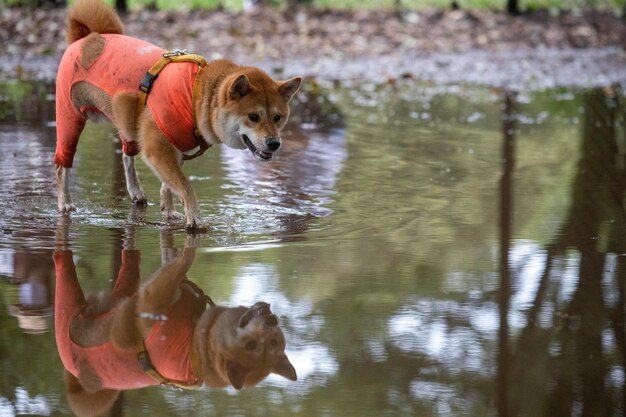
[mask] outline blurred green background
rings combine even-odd
[[[590,8],[597,9],[610,9],[621,15],[626,5],[626,0],[521,0],[450,0],[108,0],[113,5],[116,1],[126,3],[126,7],[131,10],[147,7],[159,9],[221,9],[231,11],[240,11],[250,5],[259,5],[280,8],[287,8],[299,5],[305,5],[320,8],[343,9],[410,9],[417,10],[437,8],[442,9],[447,9],[451,8],[504,10],[511,1],[518,4],[519,11],[546,9],[554,13],[564,10],[578,10]],[[62,6],[73,1],[59,0],[0,0],[0,5],[15,6],[28,5],[45,6],[49,5]]]

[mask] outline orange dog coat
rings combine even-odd
[[[67,371],[79,378],[81,364],[86,365],[100,379],[103,389],[123,390],[140,388],[160,384],[157,380],[145,373],[137,357],[137,352],[134,348],[128,349],[118,349],[110,342],[95,346],[81,347],[72,341],[70,335],[70,326],[73,318],[84,313],[87,304],[77,277],[71,251],[56,251],[54,255],[56,274],[55,309],[55,334],[59,355]],[[198,315],[198,298],[196,294],[183,288],[182,295],[170,309],[165,320],[155,323],[144,342],[154,368],[167,379],[192,385],[197,381],[190,364],[190,352],[195,320]],[[135,293],[139,285],[139,251],[124,250],[122,254],[122,263],[113,292],[114,297],[130,297]],[[103,313],[94,319],[102,319],[110,313]]]
[[[141,81],[153,64],[161,58],[166,51],[150,43],[131,37],[115,34],[101,34],[105,41],[102,53],[85,67],[82,61],[82,49],[85,37],[69,45],[60,62],[56,85],[56,111],[57,145],[54,160],[56,164],[68,168],[72,166],[79,138],[85,124],[88,111],[102,112],[102,109],[86,107],[77,108],[72,101],[71,94],[72,87],[79,82],[86,82],[98,88],[111,97],[122,92],[137,92]],[[198,146],[195,134],[192,97],[193,87],[199,67],[195,62],[171,62],[159,73],[148,96],[147,104],[160,130],[176,148],[183,152],[190,151]],[[139,152],[136,144],[121,137],[123,144],[123,152],[128,155],[135,155]]]

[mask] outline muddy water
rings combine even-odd
[[[185,166],[212,229],[196,237],[197,255],[188,276],[219,304],[232,306],[266,300],[279,318],[287,340],[287,353],[298,374],[297,383],[273,376],[256,388],[179,391],[162,386],[122,392],[109,415],[148,416],[526,416],[623,415],[625,400],[626,217],[624,203],[626,172],[623,96],[611,89],[572,91],[568,89],[512,93],[475,87],[442,87],[401,82],[391,85],[344,85],[330,90],[309,84],[308,93],[301,95],[283,152],[273,163],[259,164],[246,152],[215,148]],[[68,224],[55,212],[53,99],[51,86],[14,82],[2,84],[0,113],[0,415],[72,415],[63,386],[63,370],[54,336],[55,247],[70,251],[83,292],[110,291],[130,250],[141,252],[140,270],[144,282],[185,243],[187,235],[178,224],[167,224],[160,218],[157,180],[141,162],[139,172],[151,203],[146,209],[132,210],[126,196],[119,147],[109,126],[90,125],[80,143],[71,186],[78,209]]]

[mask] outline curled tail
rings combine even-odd
[[[102,416],[110,411],[119,395],[120,391],[112,390],[103,390],[92,392],[86,391],[76,377],[75,377],[66,370],[64,370],[64,380],[68,402],[73,412],[79,417],[95,417]]]
[[[67,43],[70,44],[88,35],[93,32],[100,33],[119,34],[123,34],[123,24],[114,9],[102,0],[79,0],[70,8],[66,38]]]

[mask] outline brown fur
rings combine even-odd
[[[100,0],[80,0],[80,8],[76,5],[70,9],[70,13],[68,19],[68,27],[66,37],[67,44],[70,44],[94,32],[99,33],[111,33],[122,34],[124,31],[122,22],[116,14],[111,12],[112,10],[108,5]]]
[[[91,106],[100,109],[100,112],[95,112],[85,111],[93,121],[102,121],[103,118],[110,119],[113,114],[110,97],[104,91],[93,85],[85,82],[77,82],[72,88],[72,93],[71,95],[74,106],[78,108],[87,107],[87,108]]]
[[[74,413],[79,417],[96,417],[105,415],[112,407],[119,394],[119,391],[111,390],[102,390],[94,392],[88,392],[80,382],[71,374],[67,371],[64,371],[64,379],[68,401]]]
[[[112,97],[112,105],[113,115],[112,119],[117,127],[118,125],[121,135],[127,140],[137,142],[136,109],[138,97],[138,93],[126,92],[122,92]]]
[[[254,386],[272,372],[293,380],[297,379],[296,373],[284,352],[285,340],[276,318],[264,303],[257,303],[252,308],[215,306],[204,311],[194,324],[190,361],[195,375],[208,387],[222,387],[231,385],[237,389]],[[161,267],[139,290],[137,294],[127,298],[87,297],[94,303],[85,310],[96,315],[113,304],[112,311],[106,318],[94,319],[77,316],[71,322],[70,336],[73,342],[81,346],[94,346],[110,341],[119,349],[133,348],[138,335],[145,339],[155,322],[152,318],[141,317],[140,312],[150,312],[157,315],[168,313],[172,305],[179,299],[187,273],[195,256],[195,248],[185,248],[182,255]],[[85,361],[77,364],[80,374],[79,379],[66,372],[64,377],[69,403],[76,414],[81,417],[101,415],[111,407],[117,396],[117,391],[102,389],[99,377]]]
[[[197,75],[201,93],[193,104],[195,119],[204,140],[210,145],[223,143],[231,147],[242,149],[248,148],[258,159],[269,160],[281,144],[280,132],[285,125],[289,116],[288,102],[299,88],[301,80],[298,76],[285,81],[276,81],[258,68],[239,66],[228,60],[219,60],[210,63]],[[159,129],[148,107],[144,108],[142,114],[134,114],[138,96],[132,93],[120,93],[112,97],[81,88],[72,88],[72,100],[86,107],[94,107],[100,110],[112,121],[125,139],[139,144],[142,156],[162,181],[161,196],[161,208],[165,217],[169,219],[183,217],[174,211],[173,194],[178,195],[184,203],[185,227],[196,228],[204,226],[195,192],[182,170],[182,155],[167,139]],[[96,33],[122,33],[122,24],[113,9],[100,0],[78,0],[71,9],[67,39],[72,42],[86,36],[90,36],[83,48],[83,65],[89,66],[101,54],[102,46]],[[145,194],[141,188],[131,159],[125,159],[127,186],[133,202],[145,205]],[[74,209],[67,184],[67,167],[57,171],[60,211],[70,211]]]
[[[81,51],[81,64],[83,68],[88,69],[102,53],[105,45],[105,39],[101,36],[96,33],[90,33],[86,38]]]

